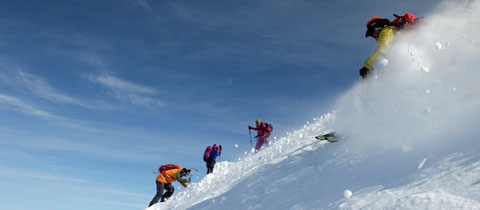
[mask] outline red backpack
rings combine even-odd
[[[266,129],[264,131],[264,135],[265,137],[269,137],[270,136],[272,131],[273,131],[273,128],[272,124],[270,124],[265,122],[264,125],[265,123]]]
[[[163,165],[159,168],[159,172],[164,176],[165,176],[165,172],[168,170],[175,169],[181,169],[183,168],[177,165],[171,164],[166,164],[168,165]]]
[[[210,157],[210,154],[213,149],[211,146],[207,146],[204,153],[203,158],[204,161],[207,162],[209,157]]]
[[[402,16],[396,15],[398,14],[393,14],[395,17],[394,21],[393,21],[389,24],[396,27],[400,30],[411,30],[416,28],[419,23],[423,22],[423,18],[416,18],[413,14],[409,13],[407,13]]]

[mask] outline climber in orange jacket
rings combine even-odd
[[[190,169],[186,169],[179,166],[173,165],[171,165],[175,167],[171,169],[167,169],[164,171],[160,171],[160,174],[157,176],[156,180],[157,192],[156,194],[150,203],[149,206],[151,206],[155,204],[160,200],[162,201],[160,202],[165,202],[174,192],[174,188],[172,184],[170,183],[177,181],[183,186],[183,187],[188,188],[187,184],[185,183],[190,183],[191,182],[191,178],[189,178],[185,179],[181,177],[187,177],[190,173]],[[164,189],[168,191],[164,195],[163,193]]]

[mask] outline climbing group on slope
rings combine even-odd
[[[165,202],[174,192],[173,182],[178,181],[184,188],[188,188],[187,183],[190,183],[192,181],[191,177],[191,173],[193,169],[187,169],[183,167],[173,164],[167,164],[159,167],[158,172],[156,179],[157,193],[151,201],[149,207],[159,202]],[[252,143],[250,130],[256,130],[258,135],[254,137],[258,140],[257,141],[254,152],[258,152],[265,143],[267,147],[270,143],[269,137],[271,134],[273,127],[271,124],[261,121],[261,119],[258,119],[255,121],[256,125],[255,127],[248,126],[249,131],[250,135],[250,142],[252,148]],[[222,146],[219,144],[215,144],[212,146],[207,146],[205,150],[203,155],[203,159],[206,164],[207,170],[207,174],[213,173],[213,172],[217,157],[221,158]],[[167,191],[164,193],[165,189]]]
[[[376,16],[369,20],[366,25],[367,29],[365,37],[372,37],[377,41],[377,45],[375,49],[364,63],[359,72],[364,83],[372,74],[375,66],[381,57],[385,56],[396,36],[403,31],[408,31],[416,28],[417,24],[422,23],[422,18],[417,18],[409,12],[401,16],[394,14],[395,18],[393,21]],[[178,181],[183,187],[188,188],[187,183],[191,182],[191,169],[187,169],[173,164],[162,165],[159,169],[159,173],[156,179],[157,192],[149,205],[150,207],[159,201],[164,203],[174,192],[173,182]],[[273,128],[271,124],[264,122],[260,119],[255,120],[255,127],[248,126],[251,148],[254,153],[259,152],[263,145],[270,146],[270,141],[269,136],[271,135]],[[203,157],[207,170],[207,174],[213,173],[217,158],[221,159],[222,147],[220,144],[213,144],[213,146],[207,146],[204,152]],[[339,137],[333,132],[314,137],[319,140],[326,140],[330,142],[335,142]],[[255,137],[257,141],[253,150],[251,130],[258,131]]]

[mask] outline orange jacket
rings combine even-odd
[[[182,168],[181,166],[180,169],[171,169],[164,172],[165,174],[165,176],[162,174],[161,173],[157,176],[156,181],[161,182],[167,184],[174,182],[178,180],[180,184],[186,188],[187,188],[186,181],[187,181],[186,179],[182,179],[180,175],[180,170],[181,172]]]
[[[156,180],[158,181],[166,184],[171,183],[177,180],[176,177],[177,172],[178,172],[182,169],[180,166],[180,169],[173,169],[165,171],[165,175],[164,177],[161,173],[158,175]]]

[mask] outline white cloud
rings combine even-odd
[[[144,9],[150,14],[153,14],[152,8],[151,7],[147,0],[135,0],[135,4],[136,3],[142,7]]]
[[[9,175],[17,177],[25,177],[29,178],[46,180],[58,182],[65,182],[81,184],[88,184],[89,182],[87,181],[75,178],[62,176],[51,174],[41,172],[37,171],[36,172],[26,171],[22,171],[10,168],[8,169],[1,170],[3,171],[9,172],[4,174]]]
[[[60,118],[47,112],[39,109],[29,104],[28,104],[17,98],[2,94],[0,94],[0,104],[4,104],[9,106],[17,111],[30,115],[50,119]]]
[[[108,104],[103,101],[93,100],[88,100],[86,102],[62,93],[52,86],[48,80],[40,76],[31,74],[11,65],[7,65],[4,61],[0,64],[2,69],[6,69],[6,71],[0,73],[0,85],[17,91],[32,94],[36,97],[42,98],[52,102],[70,104],[84,107],[92,109],[104,108],[108,109],[112,109],[114,106]],[[159,100],[150,96],[157,94],[157,91],[153,88],[136,84],[105,74],[98,76],[89,76],[88,78],[91,82],[102,85],[110,96],[121,101],[148,108],[156,108],[163,107],[166,105]],[[11,104],[15,103],[17,107],[22,107],[25,113],[35,113],[33,106],[26,104],[15,98],[4,96],[3,99],[4,103],[8,102]],[[39,111],[36,115],[43,115]]]
[[[97,77],[96,76],[96,81],[112,89],[115,89],[121,91],[126,91],[134,93],[143,94],[153,94],[157,91],[152,88],[147,87],[139,85],[125,81],[115,77],[108,75],[101,75]]]
[[[69,176],[48,173],[41,171],[28,171],[24,169],[10,168],[0,168],[4,172],[3,175],[11,176],[16,177],[21,177],[37,179],[51,181],[55,183],[62,182],[71,184],[79,190],[86,191],[115,195],[135,197],[146,198],[150,198],[151,196],[146,194],[124,190],[117,187],[107,186],[103,184],[93,182]]]
[[[41,118],[55,122],[67,127],[77,128],[88,129],[92,130],[92,128],[85,127],[77,121],[64,117],[53,114],[47,111],[41,109],[18,98],[3,94],[0,93],[0,108],[8,109],[28,115]]]
[[[31,74],[21,70],[17,69],[12,71],[12,70],[0,73],[0,81],[3,85],[14,89],[18,91],[24,92],[31,93],[37,97],[43,98],[53,102],[65,103],[91,108],[95,108],[91,105],[83,102],[77,99],[61,93],[51,86],[49,82],[45,78]],[[3,66],[2,68],[8,69],[8,67]]]
[[[89,80],[95,84],[99,84],[105,88],[111,97],[121,101],[148,108],[160,108],[166,106],[163,102],[153,97],[157,92],[154,88],[129,82],[109,75],[103,74],[105,75],[93,76],[89,76]]]

